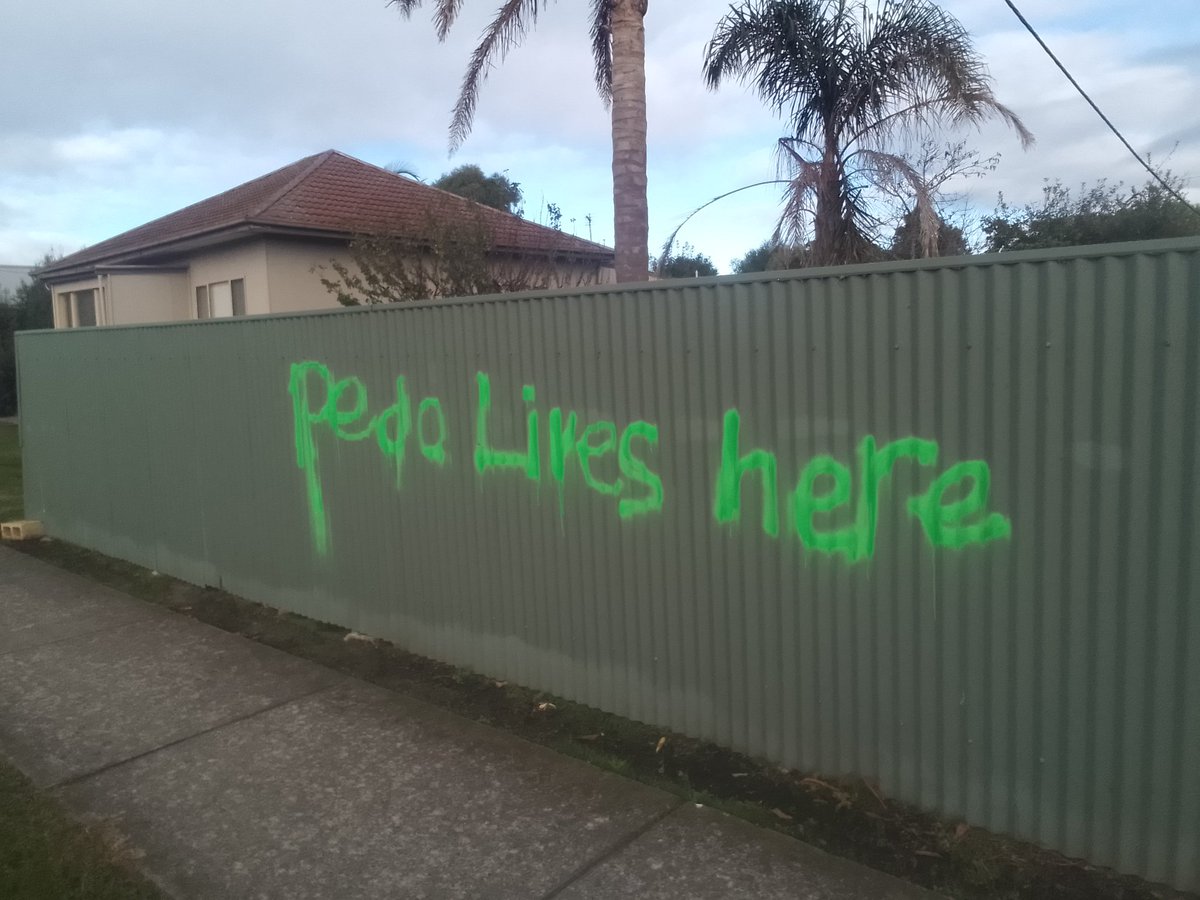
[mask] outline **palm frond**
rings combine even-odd
[[[592,51],[594,60],[596,85],[599,93],[606,107],[611,103],[613,70],[611,42],[611,33],[613,6],[613,0],[592,0],[591,27]]]
[[[422,0],[388,0],[387,5],[397,7],[401,13],[405,18],[409,18],[414,10],[420,7]]]
[[[437,0],[437,5],[434,12],[434,20],[437,36],[440,42],[445,40],[462,7],[463,0]],[[388,0],[387,5],[397,7],[405,18],[410,18],[413,12],[422,5],[422,0]]]
[[[783,207],[772,239],[777,243],[804,244],[815,227],[817,200],[822,181],[827,174],[820,162],[819,147],[817,160],[808,159],[801,151],[801,146],[816,147],[802,138],[781,138],[777,143],[777,173],[785,182]]]
[[[463,80],[459,97],[454,107],[450,131],[450,147],[452,152],[460,147],[470,132],[481,85],[497,56],[502,60],[512,48],[518,45],[529,29],[536,21],[541,0],[506,0],[484,32],[480,42],[473,53]]]
[[[439,41],[445,40],[462,7],[463,0],[439,0],[434,16],[435,26]],[[414,0],[409,0],[410,4]]]
[[[862,149],[858,154],[866,168],[870,170],[877,181],[898,180],[905,182],[914,198],[914,207],[922,257],[928,258],[937,255],[938,237],[940,219],[928,184],[908,161],[899,155],[874,150]]]
[[[827,63],[836,39],[836,30],[821,13],[821,4],[815,0],[752,0],[742,6],[733,8],[723,17],[705,51],[704,78],[711,89],[716,89],[724,79],[732,78],[751,83],[763,100],[776,111],[798,118],[811,119],[817,112],[807,100],[821,97],[821,85],[830,73]],[[797,128],[799,134],[807,128]]]

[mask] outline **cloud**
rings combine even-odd
[[[972,192],[981,202],[1000,191],[1020,203],[1036,198],[1044,179],[1061,179],[1070,185],[1104,178],[1142,184],[1149,176],[1054,66],[1021,31],[995,34],[980,43],[987,57],[992,61],[1000,95],[1019,112],[1038,138],[1037,146],[1028,153],[1006,150],[998,173]],[[1177,123],[1194,123],[1200,103],[1200,69],[1158,59],[1149,59],[1121,35],[1095,30],[1089,32],[1053,35],[1053,47],[1085,89],[1139,152],[1161,158],[1179,143],[1168,164],[1178,172],[1200,174],[1200,148]],[[991,125],[979,136],[986,146],[1004,149],[1004,130]]]
[[[408,22],[381,0],[330,4],[324,0],[216,0],[187,7],[130,0],[63,0],[50,6],[16,5],[6,13],[6,48],[0,56],[0,194],[9,208],[0,233],[0,262],[37,258],[50,243],[65,250],[99,240],[320,150],[336,147],[376,163],[404,160],[429,180],[461,162],[477,162],[523,183],[529,213],[554,201],[578,232],[612,241],[610,121],[593,83],[586,3],[544,5],[535,29],[488,77],[481,91],[474,133],[454,160],[447,156],[447,127],[465,66],[496,4],[471,1],[443,45],[435,39],[429,3]],[[750,92],[735,83],[710,92],[701,81],[703,49],[727,1],[653,0],[646,20],[652,246],[654,250],[691,210],[718,193],[774,175],[774,142],[784,129]],[[1180,143],[1169,163],[1176,172],[1200,175],[1195,108],[1200,108],[1200,66],[1194,0],[1168,0],[1136,7],[1117,0],[1025,0],[1026,13],[1137,147],[1159,156]],[[976,35],[996,79],[997,93],[1038,132],[1038,147],[1024,154],[1004,128],[988,127],[973,139],[982,150],[1002,149],[1005,159],[993,177],[971,186],[972,198],[989,210],[999,189],[1015,200],[1034,199],[1045,176],[1073,182],[1107,175],[1141,183],[1136,167],[1002,4],[993,0],[958,0],[949,6]],[[779,194],[766,187],[738,195],[697,216],[680,235],[723,265],[760,241],[773,229]]]

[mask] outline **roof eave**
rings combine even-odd
[[[349,242],[356,233],[342,230],[252,222],[242,222],[234,225],[226,225],[65,266],[51,265],[36,270],[31,274],[48,284],[60,283],[93,276],[100,270],[117,266],[154,265],[143,261],[148,257],[157,258],[166,255],[178,255],[219,245],[261,237],[276,236],[335,242]],[[580,247],[573,248],[497,246],[495,252],[519,256],[531,256],[612,265],[615,253]]]
[[[224,244],[273,235],[298,237],[335,241],[345,241],[351,237],[350,233],[330,230],[302,228],[247,222],[227,225],[111,254],[65,266],[53,264],[34,271],[35,276],[48,283],[59,283],[93,275],[100,269],[108,269],[119,266],[157,265],[143,262],[147,257],[158,258],[164,255],[179,255]]]

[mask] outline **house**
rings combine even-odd
[[[466,216],[484,225],[491,238],[490,254],[500,263],[533,259],[582,283],[612,281],[613,251],[607,247],[471,202],[332,150],[304,159],[51,263],[36,272],[52,291],[55,327],[117,325],[310,310],[339,306],[335,297],[322,285],[316,268],[334,260],[353,267],[348,245],[355,235],[383,234],[413,242],[414,253],[420,253],[422,235],[435,217]]]

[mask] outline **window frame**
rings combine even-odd
[[[246,316],[245,293],[245,277],[238,277],[203,283],[195,286],[193,300],[193,316],[195,320],[206,320],[241,317]],[[213,314],[212,303],[212,290],[214,286],[229,285],[232,313],[228,316],[218,316]]]

